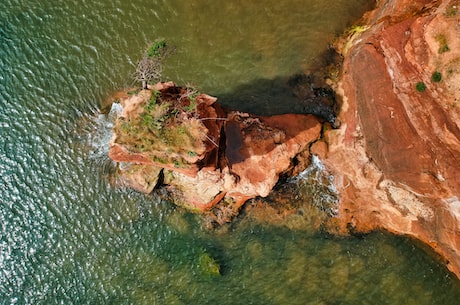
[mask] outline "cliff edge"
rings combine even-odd
[[[460,277],[460,72],[460,1],[394,0],[379,0],[375,9],[365,15],[360,26],[351,30],[348,37],[337,45],[344,55],[343,71],[336,90],[342,98],[342,107],[339,118],[342,123],[341,129],[328,131],[326,137],[329,144],[329,152],[324,164],[334,173],[336,186],[341,194],[338,230],[366,232],[378,228],[414,237],[429,245],[444,258],[449,269]]]

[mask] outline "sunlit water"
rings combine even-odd
[[[333,37],[344,30],[367,6],[366,0],[344,1],[297,0],[273,1],[179,1],[2,0],[0,8],[0,304],[457,304],[460,294],[459,283],[442,265],[408,240],[376,233],[358,238],[335,238],[315,230],[316,207],[305,200],[302,186],[292,196],[293,202],[305,205],[303,212],[292,216],[285,225],[261,222],[252,217],[244,217],[216,231],[207,231],[201,227],[199,218],[158,199],[115,187],[113,183],[113,165],[107,158],[106,144],[110,136],[110,119],[98,113],[99,106],[113,91],[133,84],[130,77],[136,62],[149,41],[162,36],[176,46],[178,52],[168,59],[164,78],[199,86],[208,93],[225,97],[226,105],[246,110],[284,112],[296,106],[276,100],[277,89],[251,104],[237,98],[240,89],[265,85],[277,87],[277,82],[314,65]],[[220,276],[210,276],[200,259],[204,252],[220,265]]]

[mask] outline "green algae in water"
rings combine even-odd
[[[161,249],[156,247],[154,240],[160,238],[154,232],[160,228],[153,230],[152,219],[140,219],[124,232],[119,247],[96,251],[95,256],[86,256],[81,263],[85,266],[99,270],[86,285],[94,289],[86,290],[100,300],[108,299],[121,304],[148,304],[153,301],[166,305],[168,300],[174,300],[181,304],[290,304],[455,304],[460,294],[458,283],[452,275],[446,272],[444,267],[414,245],[410,240],[381,233],[375,233],[361,237],[339,238],[317,233],[305,239],[305,232],[286,229],[243,219],[223,234],[218,232],[205,232],[195,223],[199,219],[185,213],[183,221],[190,223],[192,231],[184,234],[172,227],[162,228],[170,233],[162,236]],[[221,264],[220,276],[207,276],[197,264],[201,259],[196,258],[204,253],[209,257],[218,257]],[[129,236],[144,236],[149,231],[151,237],[134,240]],[[177,211],[170,211],[163,219],[176,216]],[[104,287],[100,292],[96,287]]]
[[[203,249],[199,255],[199,267],[202,273],[206,276],[212,277],[219,276],[221,276],[219,263],[208,253],[204,250]]]

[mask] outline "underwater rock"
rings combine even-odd
[[[199,268],[202,274],[203,275],[207,277],[214,277],[221,276],[220,266],[218,262],[208,253],[204,250],[201,250],[199,254],[198,262]]]
[[[112,140],[110,144],[109,157],[124,166],[119,175],[125,183],[142,192],[149,193],[156,187],[167,190],[175,203],[195,211],[204,212],[213,210],[214,218],[217,223],[224,223],[234,216],[245,201],[258,196],[266,197],[279,180],[280,175],[289,174],[295,167],[295,157],[309,158],[308,147],[321,136],[321,122],[313,115],[292,114],[269,116],[257,116],[234,111],[228,113],[222,109],[213,97],[198,93],[194,89],[178,87],[172,82],[158,84],[125,97],[121,102],[123,109],[116,121]]]
[[[460,277],[460,140],[460,45],[458,21],[460,7],[458,1],[390,0],[378,1],[376,9],[366,14],[360,27],[353,28],[338,48],[343,51],[344,59],[342,75],[336,91],[342,100],[341,112],[339,118],[342,124],[340,129],[325,132],[329,150],[324,162],[329,170],[333,171],[337,188],[340,194],[339,228],[344,231],[351,229],[359,233],[382,228],[394,233],[412,236],[428,244],[445,259],[449,269]],[[420,90],[419,83],[423,83],[425,90]]]

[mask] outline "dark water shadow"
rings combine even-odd
[[[219,102],[223,107],[248,113],[252,115],[259,116],[262,122],[267,121],[261,116],[271,116],[285,114],[311,114],[317,117],[319,121],[328,123],[334,128],[338,128],[339,122],[335,119],[340,108],[335,93],[327,83],[326,79],[331,76],[331,71],[339,73],[342,59],[333,48],[328,48],[318,60],[315,67],[311,67],[310,72],[297,73],[286,77],[276,77],[272,79],[258,79],[246,84],[238,86],[232,93],[216,94]],[[240,123],[231,121],[226,122],[225,131],[221,137],[220,145],[221,167],[230,166],[243,162],[249,155],[267,155],[280,144],[277,140],[276,129],[286,130],[281,137],[283,142],[288,141],[299,133],[317,126],[317,120],[297,117],[272,118],[268,124],[275,128],[274,130],[261,130],[257,125],[247,125],[243,131]],[[273,143],[263,140],[248,147],[244,138],[251,134],[251,138],[267,139],[273,137]]]
[[[238,86],[232,92],[226,93],[218,93],[213,94],[218,98],[219,103],[225,108],[257,115],[267,116],[292,113],[297,114],[312,114],[327,122],[333,123],[340,107],[336,99],[335,94],[331,87],[326,83],[326,79],[332,75],[330,74],[339,72],[342,59],[331,46],[318,57],[314,65],[309,68],[308,71],[300,71],[288,76],[279,76],[269,79],[256,79],[249,83]]]

